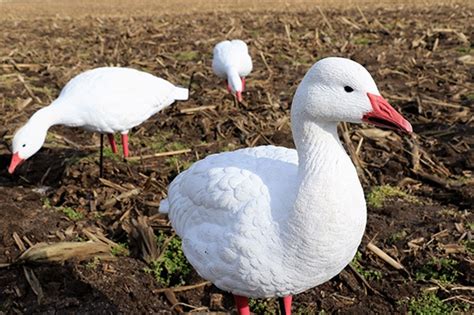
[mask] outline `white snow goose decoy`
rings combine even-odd
[[[238,101],[242,103],[242,93],[245,88],[245,77],[249,75],[252,70],[252,62],[246,43],[241,40],[234,40],[230,41],[226,40],[219,43],[214,47],[212,65],[214,73],[221,78],[226,79],[226,86],[228,91],[236,95]]]
[[[59,96],[52,104],[37,111],[24,126],[19,129],[14,136],[12,146],[13,155],[8,171],[13,174],[17,166],[40,150],[45,140],[48,129],[54,125],[64,125],[72,127],[81,127],[87,130],[101,132],[101,162],[102,160],[102,152],[103,134],[107,133],[113,152],[117,153],[117,147],[113,135],[116,131],[121,133],[124,157],[128,158],[128,133],[130,129],[140,124],[159,111],[178,100],[188,100],[188,89],[177,87],[165,80],[148,73],[129,68],[111,67],[103,67],[86,71],[71,79],[62,90]]]
[[[291,314],[291,296],[321,284],[338,274],[353,258],[361,241],[366,223],[366,205],[363,191],[354,166],[338,139],[337,126],[339,121],[359,123],[365,122],[410,133],[413,128],[380,94],[371,76],[364,67],[349,59],[330,57],[317,62],[304,77],[295,94],[291,109],[292,129],[296,150],[273,146],[261,146],[208,156],[177,176],[169,186],[168,198],[163,201],[159,211],[168,213],[173,227],[182,239],[183,250],[188,260],[202,277],[209,280],[221,289],[233,293],[240,315],[249,314],[248,298],[282,297],[282,313]]]

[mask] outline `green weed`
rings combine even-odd
[[[474,254],[474,241],[470,240],[464,240],[466,241],[461,241],[461,243],[465,248],[468,253],[473,254]]]
[[[83,219],[83,214],[74,210],[73,208],[69,207],[58,207],[57,209],[64,213],[68,218],[74,221],[77,221]]]
[[[119,153],[113,153],[112,149],[109,147],[104,147],[103,150],[103,154],[104,158],[110,159],[118,161],[122,160],[121,159],[121,157]]]
[[[100,259],[98,257],[94,257],[93,259],[88,262],[87,263],[85,266],[87,269],[94,270],[97,268],[100,263]]]
[[[460,273],[457,269],[458,261],[452,259],[446,258],[433,258],[432,260],[425,264],[416,272],[415,276],[417,281],[423,281],[434,280],[438,281],[443,284],[455,283],[459,277]]]
[[[308,305],[299,305],[294,312],[295,315],[299,315],[316,314],[316,304],[310,304]],[[317,314],[320,315],[324,315],[328,314],[323,310],[320,310]]]
[[[46,197],[42,199],[43,207],[44,209],[48,209],[52,208],[51,203],[49,199],[49,198]]]
[[[361,265],[360,260],[362,259],[362,255],[358,250],[354,258],[350,264],[358,273],[366,279],[371,280],[378,280],[382,278],[382,273],[379,271],[371,269],[366,268]]]
[[[51,205],[51,202],[49,198],[46,197],[42,199],[42,207],[45,209],[54,209],[61,212],[66,215],[69,219],[73,221],[77,221],[83,219],[83,214],[74,210],[73,208],[69,207],[55,207]]]
[[[471,47],[458,47],[460,48],[455,49],[459,52],[463,54],[469,54],[471,51]]]
[[[358,45],[369,45],[371,43],[370,39],[362,37],[359,37],[354,39],[354,43]]]
[[[145,269],[145,272],[152,274],[159,283],[165,287],[169,287],[171,285],[176,285],[176,286],[185,284],[185,279],[193,269],[186,259],[182,250],[182,245],[181,241],[178,237],[174,237],[168,244],[168,245],[160,260],[151,262],[150,267]],[[161,230],[157,237],[158,248],[161,248],[167,237]]]
[[[390,198],[399,198],[412,203],[419,204],[419,200],[415,197],[410,195],[403,191],[399,188],[388,185],[384,185],[382,186],[375,186],[372,190],[367,196],[367,204],[375,208],[379,208],[382,207],[385,201]]]
[[[112,247],[111,252],[112,255],[115,256],[127,256],[128,254],[128,244],[126,243],[117,243],[117,245]]]
[[[428,292],[430,293],[425,293],[419,297],[410,299],[408,306],[408,314],[419,315],[437,315],[452,314],[460,312],[465,312],[469,310],[469,304],[462,304],[446,303],[441,300],[434,292]]]
[[[406,231],[407,230],[401,230],[391,235],[388,240],[390,244],[393,244],[397,242],[405,239],[408,234]]]
[[[263,315],[272,315],[277,313],[277,310],[275,304],[275,300],[271,299],[249,299],[249,306],[251,311],[256,314]]]

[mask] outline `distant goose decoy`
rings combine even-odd
[[[357,123],[365,122],[410,133],[413,128],[380,94],[372,77],[362,65],[348,59],[331,57],[320,60],[310,69],[298,87],[291,106],[292,129],[296,150],[273,146],[262,146],[217,154],[208,156],[177,176],[169,186],[168,197],[160,204],[160,211],[168,214],[173,227],[182,240],[184,254],[200,275],[221,289],[234,294],[239,314],[244,315],[250,314],[248,298],[281,297],[282,314],[290,314],[292,296],[326,282],[340,272],[353,258],[361,241],[366,226],[366,205],[363,191],[353,164],[340,142],[337,132],[337,124],[341,121]]]
[[[110,67],[103,67],[86,71],[71,79],[62,90],[59,96],[52,104],[39,110],[29,119],[27,123],[16,132],[13,139],[12,148],[13,154],[8,171],[13,174],[17,166],[40,150],[45,140],[48,129],[54,125],[64,125],[72,127],[81,127],[87,130],[101,133],[101,165],[100,172],[102,177],[102,152],[103,134],[107,134],[113,152],[117,153],[117,146],[113,137],[114,132],[120,132],[122,141],[124,158],[128,158],[128,133],[130,129],[142,123],[156,113],[178,100],[188,100],[188,89],[175,86],[169,82],[151,74],[130,68]]]
[[[226,87],[229,92],[236,95],[238,101],[242,103],[242,93],[245,88],[245,77],[249,75],[252,70],[252,62],[246,43],[241,40],[233,40],[229,41],[227,40],[219,43],[214,47],[212,65],[214,73],[221,78],[226,79]]]

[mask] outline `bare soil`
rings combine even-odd
[[[341,124],[340,136],[358,169],[366,194],[382,184],[397,187],[411,197],[391,197],[379,207],[369,205],[367,229],[357,262],[329,282],[294,297],[294,311],[298,314],[314,314],[320,312],[369,314],[414,312],[411,303],[428,292],[461,312],[468,312],[468,306],[474,302],[472,268],[474,262],[472,241],[473,225],[472,207],[474,193],[472,173],[474,163],[472,106],[474,99],[472,79],[472,10],[462,5],[381,9],[310,9],[300,12],[233,12],[174,16],[97,17],[0,20],[0,137],[0,313],[163,313],[195,311],[233,312],[232,296],[204,283],[194,272],[186,276],[183,284],[173,278],[166,293],[150,272],[142,242],[131,230],[138,218],[144,218],[154,233],[173,235],[166,217],[157,213],[159,203],[172,179],[193,162],[210,154],[242,147],[271,144],[293,147],[289,117],[292,96],[303,75],[316,60],[328,56],[349,57],[363,64],[373,74],[381,92],[414,125],[414,135],[408,136],[363,125]],[[191,73],[195,72],[190,101],[174,104],[131,132],[131,160],[126,162],[107,153],[105,161],[105,181],[98,178],[98,135],[60,126],[53,127],[42,150],[29,160],[12,176],[6,171],[10,158],[9,147],[13,133],[38,109],[50,103],[69,79],[84,70],[105,65],[126,66],[148,71],[177,84],[186,85]],[[130,255],[119,254],[107,259],[68,260],[61,263],[19,263],[18,258],[26,248],[42,242],[83,241],[90,239],[85,230],[104,235],[111,242],[127,244]],[[249,44],[255,69],[249,77],[243,104],[236,104],[220,80],[213,75],[210,67],[213,44],[224,38],[243,38]],[[405,267],[398,271],[366,247],[369,241]],[[253,307],[259,314],[275,312],[275,300],[267,300]],[[69,216],[65,209],[73,209],[80,217]],[[198,285],[187,290],[175,289],[184,285]],[[443,261],[451,261],[450,267],[443,267]],[[164,156],[151,156],[157,153],[169,153]]]

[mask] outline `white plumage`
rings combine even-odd
[[[297,150],[271,146],[250,148],[208,156],[177,176],[169,186],[168,196],[159,211],[168,212],[172,225],[183,241],[183,251],[190,262],[202,277],[211,281],[218,287],[233,294],[248,297],[282,297],[298,293],[323,283],[339,273],[352,259],[362,238],[366,222],[366,207],[363,191],[353,164],[341,145],[337,133],[337,122],[341,120],[356,122],[366,121],[366,115],[377,113],[379,126],[385,121],[387,126],[397,125],[398,129],[409,131],[411,127],[399,114],[388,116],[375,109],[374,102],[369,96],[382,100],[371,76],[362,66],[350,60],[341,58],[326,58],[315,64],[306,75],[296,91],[292,106],[292,131]]]
[[[37,111],[24,126],[19,129],[14,136],[12,148],[18,163],[28,158],[37,152],[43,144],[48,130],[51,126],[60,124],[75,127],[80,127],[92,131],[111,134],[118,132],[125,136],[130,129],[142,123],[154,114],[178,100],[188,100],[188,89],[177,87],[165,80],[148,73],[129,68],[105,67],[86,71],[78,75],[68,82],[61,92],[59,96],[52,104]],[[16,165],[12,164],[9,169],[12,173]]]
[[[212,66],[215,74],[221,78],[226,79],[229,91],[236,94],[241,102],[241,94],[245,87],[245,77],[249,75],[252,70],[252,61],[246,43],[241,40],[233,40],[229,41],[228,40],[218,43],[214,48]]]

